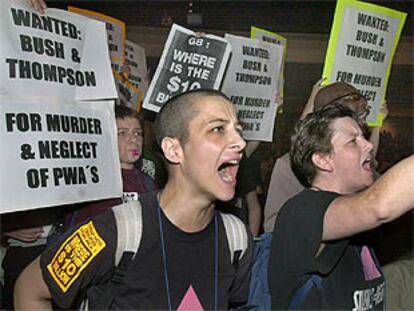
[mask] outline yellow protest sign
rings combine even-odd
[[[337,3],[327,51],[323,73],[327,84],[340,81],[348,83],[356,87],[367,99],[370,109],[367,121],[370,126],[382,126],[382,116],[380,112],[381,104],[385,100],[388,81],[394,55],[407,14],[402,12],[372,4],[353,0],[339,0]]]

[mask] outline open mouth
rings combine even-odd
[[[371,171],[372,169],[372,163],[371,158],[367,158],[367,159],[363,161],[362,166],[365,170],[367,170]]]
[[[237,160],[231,160],[229,161],[224,163],[220,165],[218,169],[218,173],[222,180],[228,183],[230,183],[236,180],[236,178],[238,167],[239,161]]]

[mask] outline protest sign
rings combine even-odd
[[[108,198],[122,196],[122,183],[120,173],[120,165],[117,144],[116,127],[113,109],[114,101],[102,101],[72,102],[54,98],[17,99],[13,97],[0,96],[0,147],[2,151],[0,155],[0,209],[1,213]]]
[[[279,34],[263,29],[257,27],[251,26],[251,38],[258,39],[262,41],[279,45],[283,47],[283,55],[280,74],[279,78],[278,89],[278,94],[283,97],[284,93],[284,71],[286,59],[287,39]]]
[[[227,95],[236,106],[238,117],[241,122],[243,129],[243,137],[248,140],[253,140],[272,141],[274,124],[277,108],[275,101],[277,93],[278,80],[283,56],[283,47],[253,39],[226,34],[225,39],[231,44],[232,56],[227,69],[222,88],[223,93]]]
[[[31,10],[24,1],[3,0],[0,12],[0,60],[0,95],[17,96],[48,96],[63,97],[73,100],[87,100],[107,98],[117,98],[116,89],[110,66],[106,40],[105,27],[103,23],[61,10],[53,9],[48,9],[47,15],[42,15]]]
[[[123,21],[101,13],[85,9],[83,9],[71,6],[68,6],[68,11],[80,14],[96,20],[104,22],[106,27],[107,33],[108,47],[110,55],[111,63],[115,71],[120,71],[121,68],[125,61],[125,49],[126,35],[125,24]]]
[[[370,126],[380,126],[383,120],[379,113],[381,105],[385,98],[387,85],[393,59],[405,20],[407,14],[376,5],[353,0],[338,0],[326,56],[323,77],[327,77],[327,83],[341,81],[354,85],[367,99],[371,110],[366,120]]]
[[[118,94],[117,104],[121,105],[126,106],[137,111],[141,111],[141,106],[144,93],[138,88],[130,82],[129,82],[127,73],[123,72],[117,73],[119,72],[114,71],[114,75],[116,78],[116,82]]]
[[[118,103],[129,107],[140,112],[142,102],[144,95],[148,88],[146,59],[145,54],[145,50],[134,43],[127,40],[126,42],[125,55],[125,64],[120,68],[120,72],[113,71],[116,78],[119,98],[118,99]]]
[[[165,45],[157,68],[154,76],[151,82],[143,103],[144,108],[157,112],[170,97],[180,94],[189,90],[201,88],[214,89],[218,89],[220,85],[230,52],[230,47],[227,41],[220,37],[212,35],[206,35],[198,38],[194,32],[178,25],[173,24]]]
[[[126,43],[125,54],[125,58],[126,64],[130,71],[128,77],[128,81],[134,86],[139,89],[145,94],[148,88],[147,66],[145,50],[138,45],[132,42],[127,40]]]

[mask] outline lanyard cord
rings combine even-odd
[[[157,203],[157,208],[159,224],[160,235],[162,250],[163,259],[164,277],[164,281],[166,289],[168,306],[168,311],[172,311],[171,302],[171,298],[169,284],[168,274],[167,265],[166,250],[165,246],[163,230],[163,226],[160,208],[159,203]]]
[[[217,211],[215,211],[214,216],[214,227],[215,233],[214,231],[215,236],[214,240],[215,246],[215,256],[214,254],[215,262],[215,278],[214,276],[215,282],[214,301],[214,310],[217,311],[218,309],[218,222]]]
[[[161,209],[158,201],[157,203],[157,211],[158,215],[160,236],[162,251],[163,260],[164,276],[164,281],[166,290],[168,306],[168,310],[172,311],[171,294],[169,284],[166,249],[164,237],[163,222],[161,215]],[[214,245],[215,243],[214,250],[215,254],[214,255],[214,305],[215,310],[218,310],[218,220],[217,213],[215,210],[214,217]]]

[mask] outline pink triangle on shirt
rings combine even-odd
[[[365,278],[366,281],[368,281],[381,277],[381,273],[378,270],[370,252],[367,246],[363,246],[361,250],[361,259],[363,266]]]
[[[177,311],[204,311],[204,310],[192,286],[190,284],[190,286],[186,293],[177,309]]]

